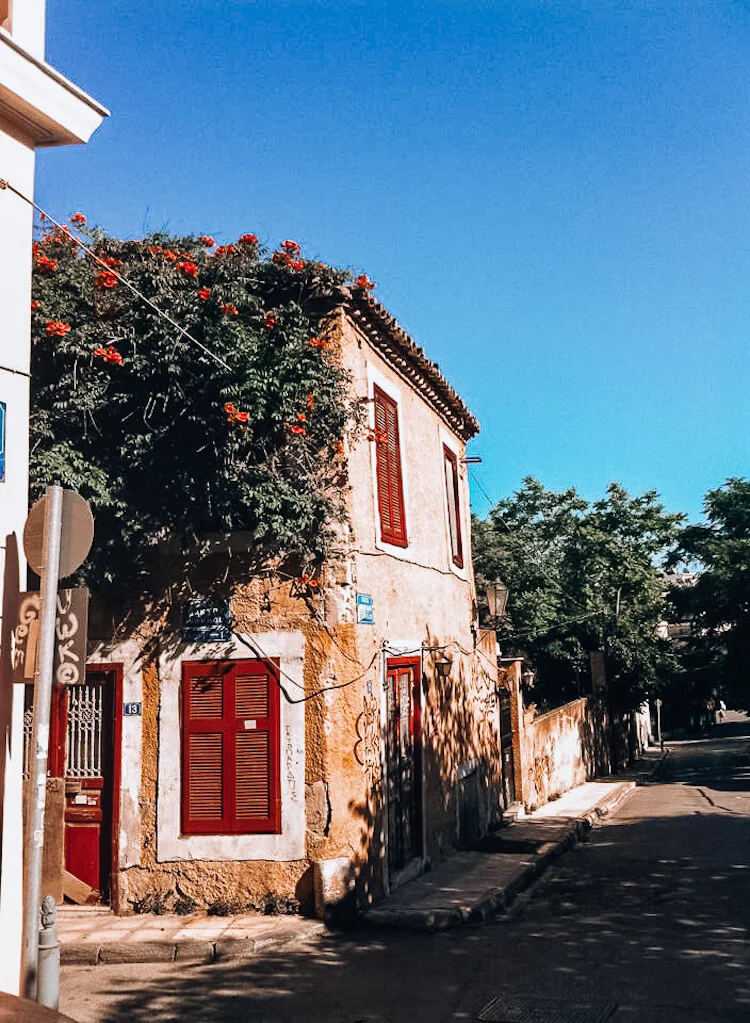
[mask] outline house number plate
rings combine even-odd
[[[139,702],[130,702],[124,704],[124,716],[142,716],[142,704]]]

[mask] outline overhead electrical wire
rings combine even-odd
[[[5,179],[0,179],[0,190],[9,190],[28,204],[41,215],[48,220],[59,230],[67,235],[96,263],[114,276],[137,297],[151,308],[156,314],[167,322],[178,331],[179,335],[189,341],[202,351],[207,357],[231,372],[231,368],[225,360],[197,339],[186,329],[161,309],[129,280],[102,259],[77,235],[72,232],[69,227],[58,222],[53,216],[31,199],[17,189]]]

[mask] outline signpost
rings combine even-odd
[[[655,702],[657,713],[657,735],[659,744],[661,749],[664,750],[664,745],[661,728],[661,714],[662,700],[658,697]]]
[[[28,563],[41,577],[40,606],[36,665],[29,787],[30,792],[26,839],[22,974],[23,994],[29,999],[37,996],[38,939],[40,926],[40,899],[51,697],[55,655],[58,579],[72,573],[85,559],[93,539],[93,517],[88,503],[76,493],[57,486],[49,486],[45,496],[32,507],[24,528],[24,549]]]

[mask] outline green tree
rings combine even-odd
[[[674,587],[671,594],[675,619],[692,622],[691,634],[685,639],[680,655],[686,687],[698,699],[710,698],[717,690],[734,706],[750,708],[750,679],[747,672],[750,659],[750,480],[730,477],[723,486],[708,492],[704,500],[705,523],[688,525],[681,533],[678,546],[671,559],[672,566],[698,567],[696,585]]]
[[[344,436],[359,420],[339,358],[321,333],[324,317],[349,294],[347,273],[301,257],[297,243],[286,240],[274,254],[263,251],[254,235],[244,235],[235,244],[216,247],[209,236],[176,238],[157,233],[137,241],[124,241],[85,228],[81,213],[71,218],[100,259],[94,263],[65,228],[45,232],[34,245],[31,449],[32,498],[52,482],[75,488],[93,503],[96,519],[96,541],[84,575],[95,585],[145,583],[154,552],[167,542],[193,544],[209,535],[248,531],[255,563],[295,562],[298,571],[319,564],[335,547],[336,523],[343,517]],[[177,328],[126,286],[123,277],[173,321]],[[364,276],[352,287],[370,287]]]
[[[649,691],[669,674],[671,659],[670,646],[656,635],[657,626],[663,616],[664,596],[659,560],[675,540],[681,516],[666,513],[653,490],[633,498],[616,482],[609,485],[606,497],[589,505],[573,488],[560,493],[545,490],[540,482],[527,477],[521,490],[492,509],[487,520],[475,522],[475,559],[480,591],[484,581],[500,576],[511,589],[506,618],[498,625],[503,652],[525,655],[536,669],[535,696],[543,705],[555,705],[590,691],[590,653],[604,650],[611,697],[619,710],[635,708]]]

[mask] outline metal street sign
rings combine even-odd
[[[62,523],[60,540],[59,577],[64,578],[76,570],[84,561],[91,547],[94,533],[94,521],[89,503],[74,491],[63,489],[62,504]],[[37,574],[41,576],[43,569],[43,542],[47,499],[46,495],[33,505],[27,518],[23,533],[23,546],[28,563]]]
[[[225,598],[218,598],[197,596],[188,599],[182,609],[181,640],[186,643],[226,642],[232,638],[232,619],[229,600]]]
[[[57,684],[75,684],[84,681],[87,648],[87,627],[89,592],[87,588],[59,590],[57,596],[53,677]],[[20,593],[16,623],[13,634],[12,657],[13,681],[19,683],[33,682],[37,663],[40,617],[40,592]]]

